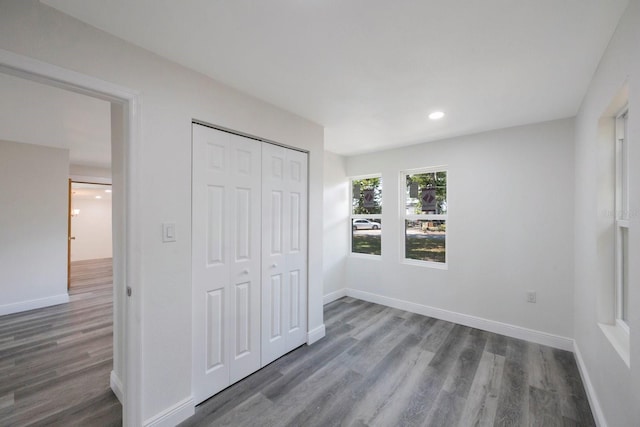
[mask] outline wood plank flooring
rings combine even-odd
[[[73,425],[92,426],[121,426],[122,408],[109,386],[109,376],[112,369],[112,264],[111,259],[72,262],[70,297],[70,303],[0,317],[0,426],[69,426]]]
[[[326,337],[312,346],[302,346],[201,404],[194,415],[180,426],[532,426],[595,426],[574,357],[571,353],[350,298],[343,298],[325,306]]]

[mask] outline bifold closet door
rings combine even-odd
[[[262,366],[266,365],[282,355],[306,342],[307,319],[307,154],[265,143],[262,150],[262,331]]]
[[[200,402],[260,368],[260,318],[261,184],[261,142],[194,124],[193,128],[192,187],[192,233],[193,351],[193,389],[196,402]]]

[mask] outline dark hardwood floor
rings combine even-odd
[[[29,425],[56,426],[111,426],[121,425],[122,408],[109,386],[109,378],[112,367],[112,334],[113,330],[112,309],[112,264],[111,259],[72,262],[70,303],[0,317],[0,426],[25,426]]]
[[[344,298],[325,306],[326,337],[312,346],[302,346],[198,406],[195,416],[184,422],[181,426],[468,426],[595,426],[574,357],[571,353],[350,298]]]

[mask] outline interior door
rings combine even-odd
[[[270,144],[264,144],[262,151],[262,323],[262,367],[291,350],[306,342],[307,318],[307,154]]]
[[[198,403],[258,369],[260,365],[260,216],[261,144],[257,141],[194,124],[193,129],[192,236],[193,326],[193,361],[194,397]]]

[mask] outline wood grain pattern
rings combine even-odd
[[[510,426],[595,425],[574,357],[571,353],[349,298],[343,298],[325,306],[326,337],[312,346],[302,346],[203,403],[183,426],[300,426]],[[71,303],[0,317],[0,426],[46,425],[121,426],[121,406],[109,388],[109,375],[112,363],[112,294],[110,259],[72,264]]]
[[[325,306],[326,337],[312,346],[302,346],[203,403],[197,408],[195,416],[184,422],[181,426],[410,426],[515,426],[560,425],[595,426],[574,357],[571,353],[346,297]]]
[[[70,303],[0,317],[0,426],[61,426],[76,425],[99,426],[114,426],[122,424],[122,407],[110,389],[109,378],[112,367],[113,337],[112,278],[112,259],[77,261],[71,264]]]

